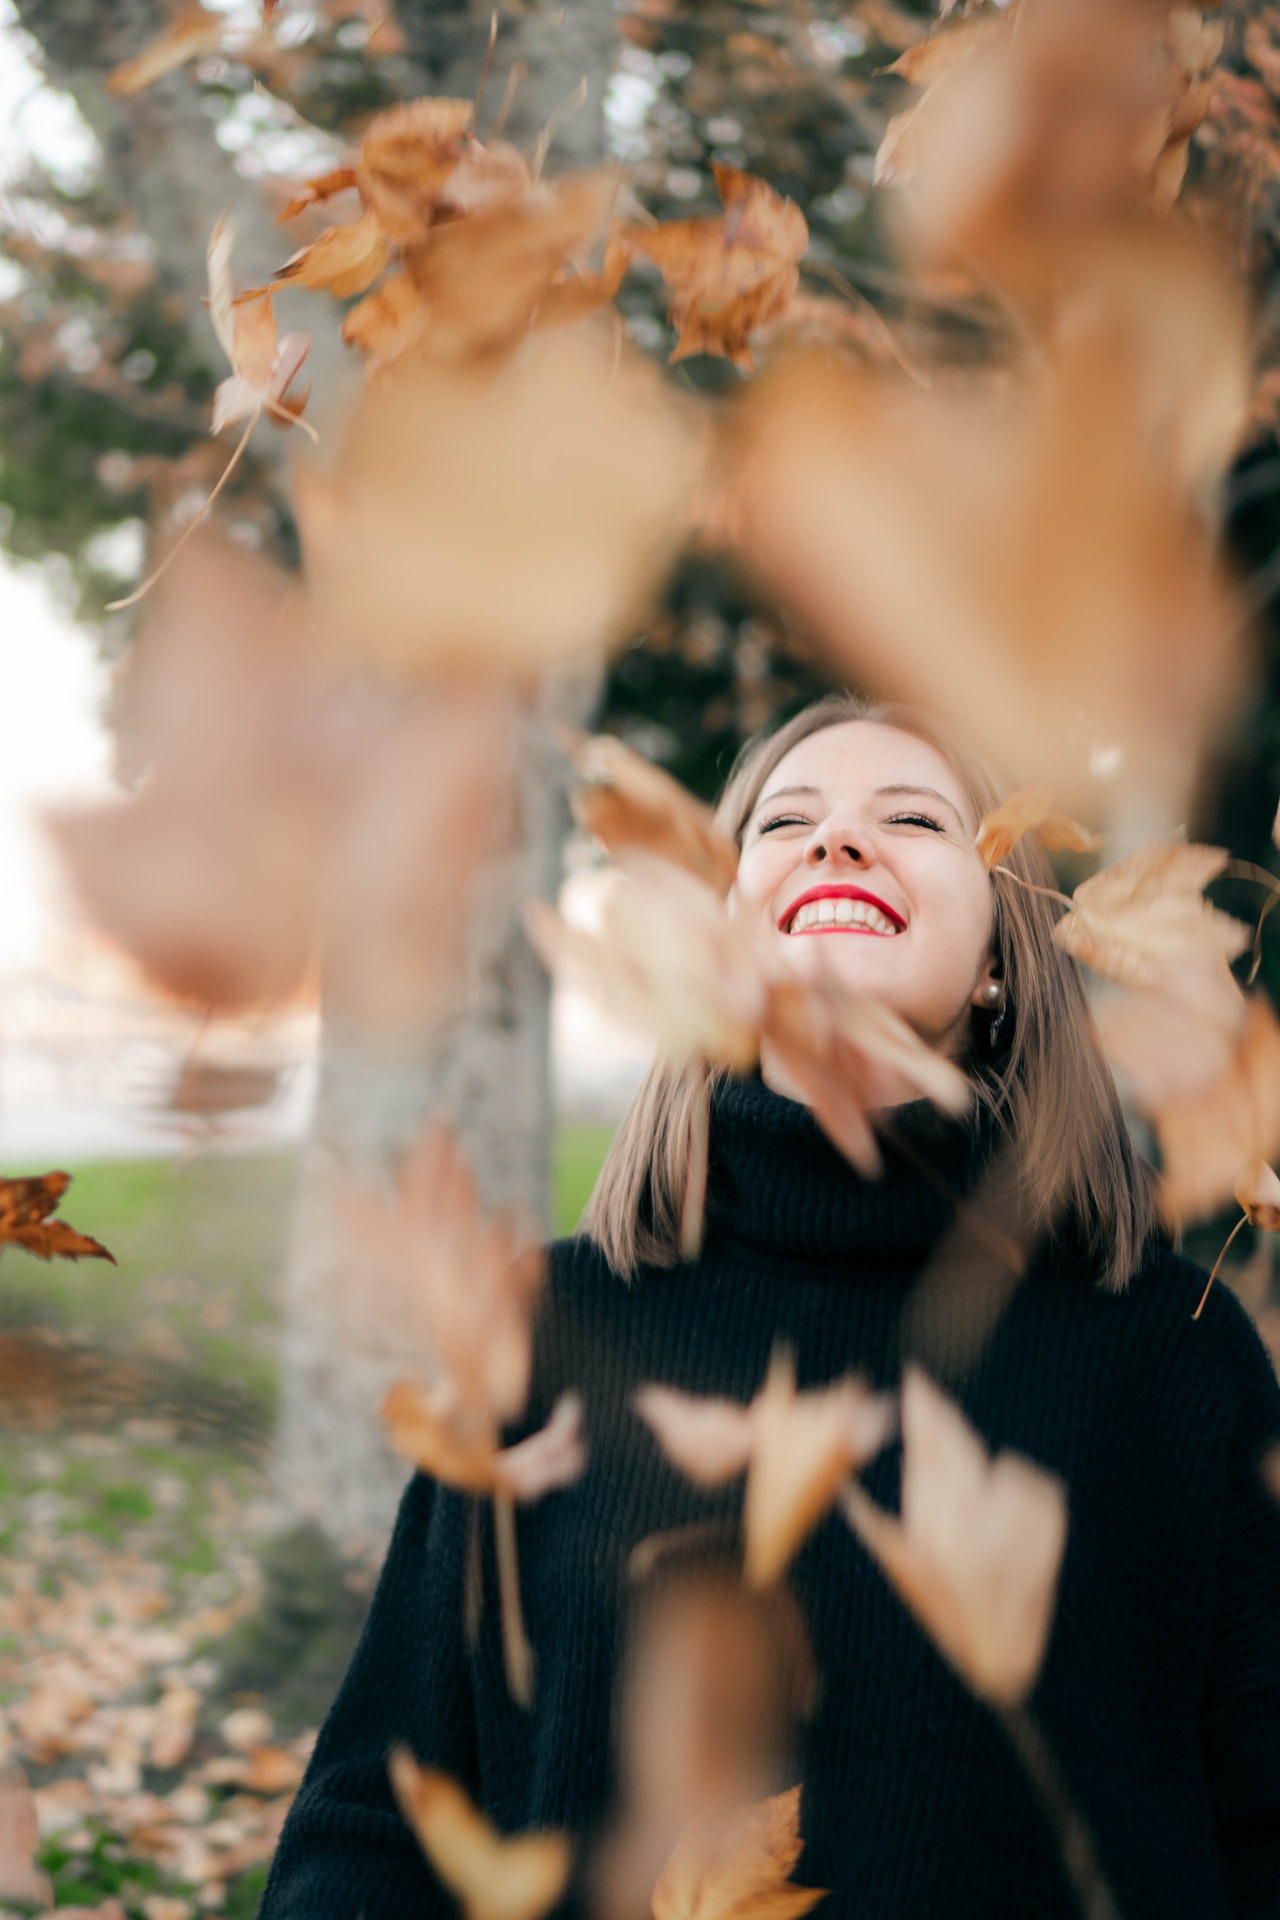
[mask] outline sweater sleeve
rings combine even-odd
[[[421,1762],[446,1770],[474,1792],[474,1724],[462,1626],[465,1501],[418,1474],[407,1487],[366,1624],[340,1691],[326,1719],[301,1788],[286,1820],[258,1915],[263,1920],[454,1920],[455,1904],[439,1885],[395,1803],[388,1780],[387,1757],[396,1744],[406,1744]]]
[[[1218,1575],[1201,1724],[1210,1799],[1231,1912],[1239,1920],[1280,1920],[1280,1506],[1265,1462],[1280,1440],[1280,1388],[1266,1350],[1236,1302],[1223,1298],[1219,1317],[1227,1323],[1234,1352],[1235,1407],[1223,1478]]]

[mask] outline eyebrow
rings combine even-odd
[[[928,786],[905,783],[895,783],[881,786],[874,790],[877,796],[927,795],[947,806],[960,822],[962,829],[965,825],[963,815],[950,798],[938,790]],[[802,795],[821,797],[821,790],[810,785],[794,785],[775,790],[761,798],[754,811],[758,813],[764,806],[785,797]]]

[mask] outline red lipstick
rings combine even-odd
[[[907,923],[902,915],[873,893],[856,885],[828,883],[814,887],[804,892],[788,905],[777,922],[780,931],[785,931],[801,907],[811,902],[830,897],[864,901],[878,909],[902,932]]]

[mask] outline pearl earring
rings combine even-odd
[[[1004,988],[1002,982],[992,979],[983,985],[980,996],[983,1007],[994,1013],[1003,1011],[1004,1003]]]

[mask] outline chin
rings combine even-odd
[[[888,1002],[892,1000],[894,986],[900,983],[900,973],[884,949],[890,942],[837,934],[810,934],[798,936],[779,935],[771,951],[774,963],[785,976],[798,981],[811,982],[823,978],[867,992],[873,992]]]

